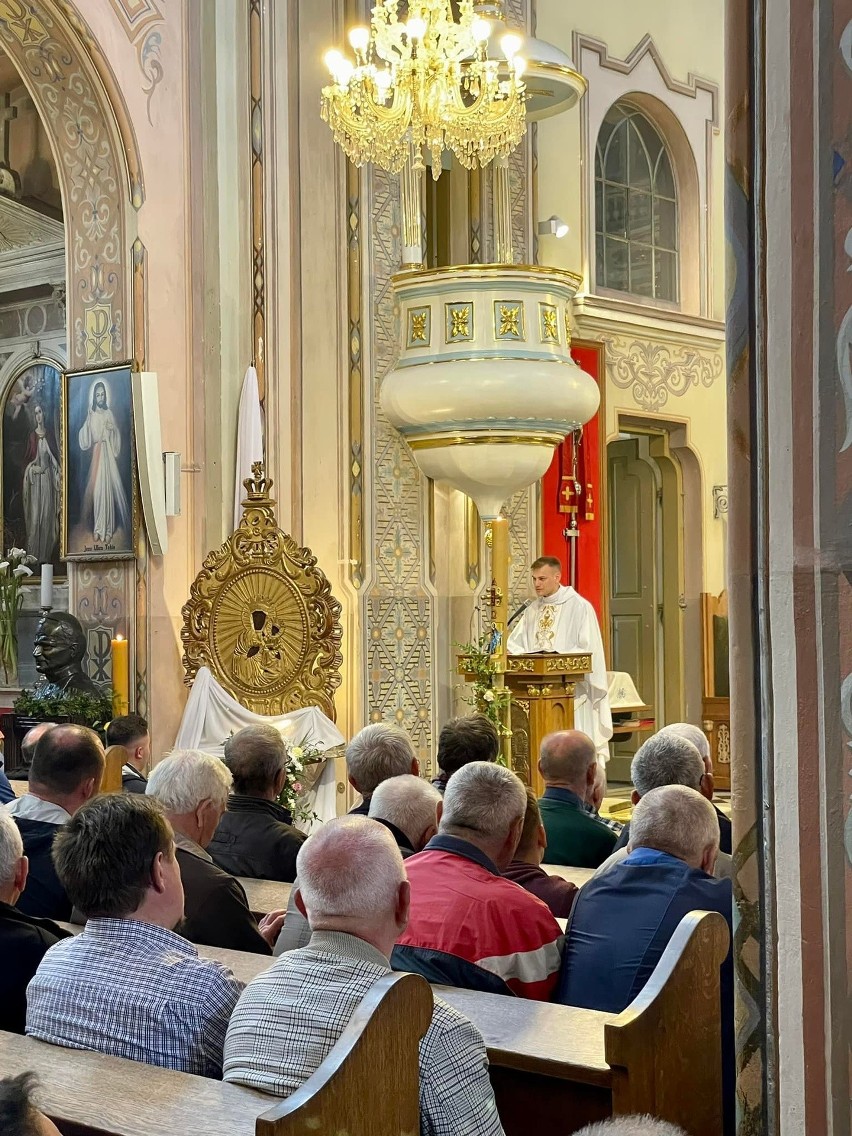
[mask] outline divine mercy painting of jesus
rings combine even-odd
[[[132,412],[131,369],[129,364],[114,368],[65,373],[63,386],[65,471],[66,491],[63,495],[63,556],[68,559],[113,559],[133,556],[135,540],[135,463]]]

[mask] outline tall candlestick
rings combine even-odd
[[[112,677],[113,699],[113,712],[116,717],[127,714],[129,710],[129,666],[128,641],[119,633],[112,641]]]
[[[51,609],[53,597],[53,564],[41,564],[41,572],[40,605],[42,609]]]

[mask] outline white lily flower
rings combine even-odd
[[[18,560],[23,558],[26,554],[25,549],[14,547],[9,550],[8,554],[9,560]]]
[[[3,561],[0,565],[0,572],[5,572],[10,566],[9,561]]]
[[[25,577],[32,576],[33,574],[32,570],[28,567],[22,564],[14,568],[12,575],[16,577]]]

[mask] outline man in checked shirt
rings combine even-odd
[[[100,795],[81,807],[56,835],[53,854],[58,875],[72,903],[89,920],[81,934],[58,943],[46,953],[28,988],[27,1034],[59,1046],[94,1051],[204,1076],[220,1077],[226,1025],[243,986],[226,965],[200,957],[195,947],[172,930],[183,918],[184,896],[171,826],[154,802],[137,794]]]
[[[299,906],[313,930],[309,945],[282,955],[271,969],[251,980],[232,1015],[225,1046],[224,1079],[287,1098],[307,1080],[331,1050],[372,985],[390,971],[389,957],[408,919],[409,889],[402,854],[389,830],[374,820],[350,815],[326,824],[303,844],[298,855]],[[504,1136],[489,1078],[485,1044],[478,1030],[459,1012],[435,997],[432,1022],[419,1045],[421,1136]]]

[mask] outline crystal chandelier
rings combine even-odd
[[[499,54],[489,53],[492,23],[475,12],[474,0],[457,0],[458,19],[454,18],[452,0],[408,0],[406,19],[400,19],[400,0],[382,0],[372,9],[371,28],[355,27],[348,35],[355,61],[334,50],[324,57],[333,81],[322,90],[322,117],[329,123],[336,141],[356,166],[369,162],[391,172],[399,172],[411,155],[414,170],[424,170],[424,150],[431,152],[433,179],[441,175],[441,152],[447,148],[468,170],[508,156],[520,143],[526,127],[524,62],[518,53],[523,43],[518,35],[503,34]]]

